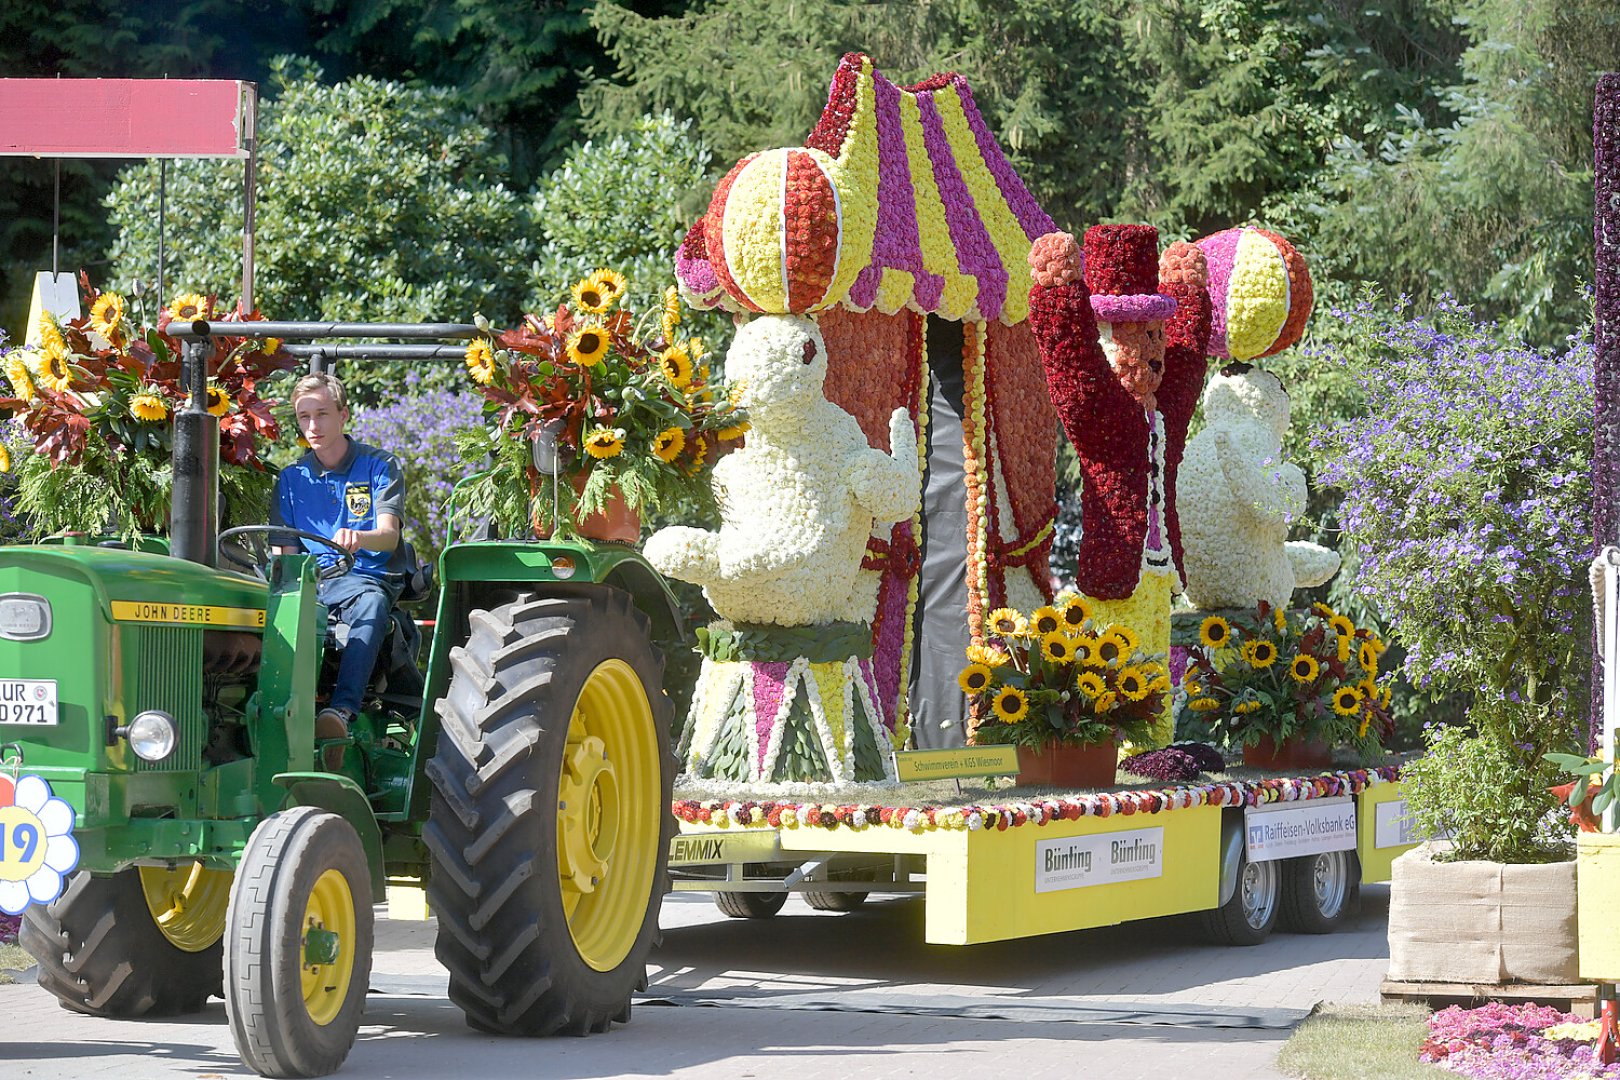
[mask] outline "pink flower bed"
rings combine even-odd
[[[1620,1064],[1601,1066],[1595,1062],[1592,1042],[1570,1038],[1550,1039],[1541,1034],[1554,1025],[1583,1023],[1582,1019],[1547,1006],[1492,1003],[1477,1009],[1450,1007],[1435,1013],[1429,1020],[1430,1035],[1420,1048],[1420,1059],[1456,1073],[1482,1080],[1568,1080],[1584,1076],[1595,1080],[1620,1080]]]

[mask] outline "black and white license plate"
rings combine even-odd
[[[53,726],[58,725],[58,708],[57,685],[56,680],[0,679],[0,725]]]

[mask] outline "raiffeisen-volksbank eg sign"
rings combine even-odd
[[[1357,827],[1355,807],[1351,797],[1343,796],[1291,804],[1247,808],[1245,815],[1245,832],[1248,861],[1259,862],[1313,855],[1342,850],[1353,850],[1357,845]]]

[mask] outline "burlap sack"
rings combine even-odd
[[[1515,866],[1481,861],[1435,862],[1433,845],[1423,845],[1394,860],[1388,930],[1391,980],[1495,984],[1514,982],[1565,984],[1579,981],[1578,965],[1575,862]]]

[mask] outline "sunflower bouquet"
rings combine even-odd
[[[1288,612],[1261,601],[1253,618],[1233,621],[1214,614],[1202,620],[1198,645],[1192,649],[1183,685],[1189,710],[1207,715],[1215,734],[1229,743],[1253,746],[1265,736],[1277,744],[1289,739],[1322,740],[1331,746],[1352,745],[1365,757],[1374,756],[1392,732],[1390,677],[1380,678],[1380,658],[1387,647],[1377,634],[1319,602],[1304,612]]]
[[[165,333],[171,318],[242,320],[241,312],[216,312],[217,298],[183,293],[160,312],[154,326],[140,327],[121,294],[96,290],[81,276],[89,315],[68,321],[44,314],[38,328],[39,345],[6,350],[0,360],[10,390],[0,403],[13,416],[13,446],[0,446],[0,469],[18,474],[17,510],[29,520],[37,536],[63,530],[115,534],[129,540],[166,529],[172,483],[172,414],[185,403],[179,342]],[[274,339],[211,338],[207,410],[219,419],[222,497],[226,525],[265,521],[274,477],[259,458],[260,440],[274,441],[279,434],[269,401],[260,396],[266,382],[297,363]]]
[[[682,308],[675,288],[668,289],[660,309],[639,318],[624,307],[625,278],[612,270],[600,270],[574,285],[570,299],[543,316],[529,314],[516,329],[475,338],[466,351],[467,372],[484,398],[485,426],[463,434],[458,446],[466,459],[485,466],[466,488],[467,512],[491,518],[504,535],[520,535],[532,527],[567,536],[616,497],[637,513],[662,507],[680,498],[707,498],[706,474],[721,451],[741,441],[748,429],[745,413],[710,371],[702,339],[681,334]],[[535,444],[542,441],[554,448],[557,477],[536,462]]]
[[[1151,724],[1163,709],[1171,687],[1164,656],[1145,653],[1137,634],[1125,625],[1096,623],[1082,597],[1070,596],[1026,615],[1007,607],[993,611],[987,619],[984,644],[968,646],[968,664],[959,675],[959,685],[968,696],[970,714],[976,724],[972,741],[1040,747],[1053,743],[1075,745],[1124,740],[1141,743],[1149,738]]]

